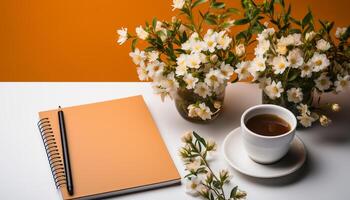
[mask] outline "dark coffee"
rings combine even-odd
[[[286,133],[291,130],[291,128],[288,122],[276,115],[270,114],[263,114],[259,115],[256,115],[249,119],[246,123],[246,127],[253,132],[264,136],[277,136]]]

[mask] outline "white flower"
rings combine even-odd
[[[232,42],[232,38],[230,38],[230,37],[226,35],[226,31],[222,31],[217,34],[217,40],[216,38],[217,44],[217,48],[220,49],[226,50],[231,43]]]
[[[301,77],[303,78],[305,77],[310,78],[312,75],[313,68],[313,64],[309,61],[309,62],[304,64],[303,66],[302,64],[300,71],[301,69]]]
[[[291,102],[298,103],[302,101],[303,100],[303,96],[302,89],[300,88],[292,88],[288,90],[287,91],[288,101]]]
[[[173,0],[173,6],[172,4],[173,9],[172,10],[178,9],[182,9],[185,3],[185,0]]]
[[[177,61],[176,62],[178,66],[186,65],[187,55],[188,54],[180,54],[180,56],[176,58]]]
[[[314,72],[318,72],[323,70],[327,68],[330,64],[330,62],[325,54],[320,54],[317,52],[316,51],[311,59],[312,64],[313,62],[313,70]]]
[[[206,43],[202,41],[198,40],[194,40],[190,42],[190,45],[191,53],[198,53],[202,51],[205,51],[206,49]]]
[[[154,62],[158,60],[159,56],[159,52],[157,51],[152,51],[147,53],[147,58],[149,62]]]
[[[192,53],[194,54],[187,55],[186,60],[186,64],[189,68],[193,68],[197,69],[200,68],[201,60],[201,59],[198,53]]]
[[[192,76],[192,74],[186,74],[183,79],[186,84],[187,84],[186,88],[189,89],[193,89],[195,86],[199,79]]]
[[[187,40],[185,43],[181,44],[181,49],[186,51],[190,50],[191,47],[190,40]]]
[[[243,44],[240,44],[235,47],[235,52],[238,57],[240,57],[244,55],[245,53],[245,48]]]
[[[209,110],[211,109],[204,104],[206,103],[200,103],[199,105],[199,109],[197,113],[198,116],[203,120],[211,119],[211,115],[214,114]]]
[[[285,46],[295,45],[294,44],[294,37],[292,35],[288,35],[287,37],[282,36],[281,38],[277,40],[278,44]]]
[[[137,71],[139,79],[142,81],[148,80],[148,74],[147,70],[145,66],[139,66],[141,67],[137,67]]]
[[[307,41],[311,41],[316,35],[317,34],[313,31],[312,31],[310,32],[309,32],[305,34],[305,38]]]
[[[169,73],[165,78],[164,76],[160,76],[156,79],[154,80],[152,84],[152,88],[153,88],[155,93],[160,95],[162,100],[163,102],[165,98],[167,96],[168,96],[172,99],[174,96],[176,92],[178,87],[179,87],[179,83],[175,80],[174,73]]]
[[[189,112],[188,111],[188,116],[192,118],[199,116],[197,115],[197,111],[199,108],[194,104],[192,104],[187,107],[187,108]]]
[[[266,28],[268,29],[264,29],[259,35],[258,33],[257,40],[260,42],[264,40],[268,39],[268,37],[273,35],[275,32],[274,28]]]
[[[288,55],[287,57],[288,61],[289,62],[291,67],[293,68],[297,68],[303,65],[304,61],[303,57],[302,52],[299,48],[294,48],[296,49],[291,50]]]
[[[255,49],[255,56],[260,57],[264,57],[262,56],[266,53],[265,52],[269,50],[270,46],[270,41],[268,40],[263,40],[259,41],[259,42],[256,48]]]
[[[215,89],[216,88],[217,88],[221,85],[219,84],[223,84],[224,81],[221,73],[221,70],[218,70],[210,69],[210,71],[206,74],[205,83],[209,86]]]
[[[178,65],[176,68],[176,72],[175,70],[176,75],[182,76],[186,74],[187,73],[187,69],[188,69],[186,65]]]
[[[313,81],[316,83],[316,87],[321,91],[323,91],[329,89],[332,84],[328,76],[326,74],[328,73],[322,73],[319,77],[319,78]]]
[[[234,71],[232,66],[228,64],[225,64],[225,62],[222,62],[220,67],[221,73],[224,78],[228,80],[229,79],[231,78]]]
[[[186,163],[186,168],[188,171],[195,172],[201,167],[201,161],[200,159],[196,159],[191,162],[187,164]]]
[[[199,53],[199,58],[200,56],[201,63],[207,63],[208,61],[208,59],[206,55],[202,53]]]
[[[349,85],[350,76],[348,75],[346,75],[342,77],[338,74],[337,79],[339,80],[335,81],[336,91],[336,92],[340,92],[344,90],[345,88],[349,87],[350,83]]]
[[[331,47],[330,43],[323,39],[319,39],[321,40],[318,40],[316,44],[316,48],[321,51],[326,51]]]
[[[298,121],[299,119],[300,125],[301,123],[304,127],[308,127],[311,126],[312,122],[314,122],[314,118],[313,118],[310,116],[304,113],[300,116],[297,116]]]
[[[275,81],[271,81],[273,82],[269,85],[265,87],[265,92],[269,97],[269,98],[273,100],[280,97],[282,92],[285,90],[282,87],[282,85],[280,81],[277,84]]]
[[[147,39],[149,35],[149,33],[144,30],[142,26],[140,26],[136,28],[136,33],[139,38],[143,40]]]
[[[278,43],[285,46],[289,46],[291,45],[298,46],[302,44],[301,39],[301,34],[295,33],[290,35],[289,35],[286,37],[282,36],[279,40],[278,38]]]
[[[148,62],[147,68],[148,72],[148,76],[152,78],[152,79],[156,79],[160,77],[161,76],[162,76],[164,69],[165,64],[162,62],[157,61],[149,63]]]
[[[215,50],[215,48],[217,44],[216,37],[217,39],[217,33],[212,30],[213,29],[208,29],[208,30],[205,36],[204,37],[204,42],[206,46],[206,48],[209,52],[213,53]]]
[[[266,68],[266,59],[262,57],[255,57],[251,63],[251,68],[253,68],[255,72],[256,71],[261,71],[261,72],[265,70]]]
[[[236,67],[238,68],[234,71],[238,74],[239,80],[243,80],[248,78],[250,74],[249,71],[250,66],[250,62],[246,61],[241,61],[243,62],[238,63]]]
[[[119,36],[118,41],[116,41],[120,44],[118,45],[122,45],[128,38],[127,28],[120,28],[122,29],[117,30],[117,32]]]
[[[146,56],[144,51],[140,51],[137,47],[134,52],[130,52],[129,55],[132,59],[135,64],[138,65],[144,65],[144,62],[146,58]]]
[[[186,64],[187,58],[187,54],[181,54],[180,56],[176,58],[177,62],[176,73],[175,71],[176,75],[184,76],[182,75],[185,75],[187,72],[187,68]]]
[[[204,186],[201,184],[202,180],[198,177],[191,177],[191,180],[187,180],[186,187],[186,193],[187,193],[193,196],[198,196],[200,191],[202,191],[202,189],[206,186]]]
[[[206,84],[202,82],[201,82],[197,84],[196,84],[194,92],[200,96],[204,98],[206,98],[206,97],[211,95],[211,93],[210,89],[207,84]]]
[[[297,108],[300,112],[301,114],[305,114],[310,115],[310,110],[309,112],[308,105],[306,104],[302,104],[302,103],[298,105]]]
[[[338,37],[338,39],[342,37],[342,35],[344,35],[347,30],[347,27],[344,27],[340,28],[342,27],[337,27],[335,35],[337,39]]]
[[[285,55],[286,54],[288,50],[286,45],[282,43],[278,43],[277,46],[277,50],[276,48],[277,53],[282,54],[280,55]]]
[[[274,72],[274,74],[282,74],[285,70],[290,64],[286,59],[284,56],[276,56],[278,57],[274,57],[272,61],[273,68]]]

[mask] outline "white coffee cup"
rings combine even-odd
[[[280,106],[269,104],[260,105],[254,106],[246,110],[241,117],[241,132],[245,148],[250,158],[256,162],[263,164],[270,164],[275,162],[279,160],[286,155],[290,147],[290,145],[295,135],[295,130],[297,125],[297,121],[293,113],[287,109]],[[261,115],[262,114],[271,114],[276,115],[286,121],[291,126],[291,130],[286,133],[280,135],[274,136],[266,136],[255,133],[250,130],[246,127],[246,122],[251,118],[257,115]]]

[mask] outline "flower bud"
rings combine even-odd
[[[214,105],[213,103],[215,109],[220,109],[221,107],[221,102],[219,101],[214,101]]]
[[[319,119],[321,125],[325,127],[327,126],[331,123],[331,119],[330,119],[326,116],[325,115],[321,115]]]
[[[316,35],[317,34],[313,31],[306,33],[305,38],[307,41],[311,41]]]
[[[221,169],[219,173],[220,179],[221,181],[225,182],[229,182],[231,178],[230,175],[229,171],[224,169],[222,171]]]
[[[247,196],[247,193],[245,191],[238,189],[237,190],[235,196],[237,199],[241,199]]]
[[[182,142],[187,143],[193,142],[192,141],[192,131],[189,131],[185,133],[184,134],[181,138]]]
[[[339,104],[332,104],[331,109],[333,110],[331,111],[338,112],[339,112],[341,108]]]
[[[213,175],[210,171],[208,172],[207,173],[205,178],[205,182],[209,184],[213,181]]]
[[[216,149],[216,144],[213,140],[209,139],[208,141],[207,139],[206,145],[207,143],[206,149],[207,147],[207,151],[215,151]]]
[[[175,16],[173,16],[171,20],[173,22],[171,23],[176,23],[177,21],[177,17]]]
[[[266,23],[265,21],[263,25],[267,28],[268,28],[269,24],[270,23],[266,21]]]
[[[243,44],[240,44],[235,47],[235,51],[237,56],[240,57],[245,54],[245,48]]]
[[[214,56],[213,54],[210,58],[210,60],[212,63],[216,63],[218,59],[218,56],[214,54]]]

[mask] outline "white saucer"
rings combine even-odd
[[[228,134],[225,139],[223,143],[223,150],[224,156],[226,160],[233,168],[242,173],[249,176],[261,178],[272,178],[284,176],[292,173],[299,169],[302,166],[306,159],[306,149],[303,143],[299,137],[295,136],[294,140],[292,141],[290,149],[286,156],[276,163],[267,165],[259,164],[250,159],[247,154],[245,150],[243,145],[241,136],[240,127],[238,127]]]

